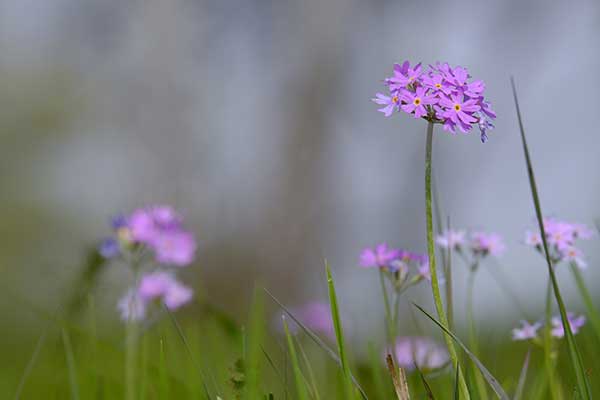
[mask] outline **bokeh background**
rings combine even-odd
[[[600,4],[596,1],[454,1],[230,0],[208,1],[184,0],[101,0],[2,1],[0,7],[0,204],[1,331],[6,345],[39,334],[40,312],[49,313],[70,296],[94,247],[109,231],[109,217],[145,204],[170,203],[179,208],[200,241],[196,264],[185,271],[185,279],[214,304],[235,316],[244,316],[255,280],[291,305],[326,297],[323,262],[326,257],[334,269],[344,318],[354,339],[381,332],[383,314],[376,273],[357,268],[360,249],[382,241],[416,251],[425,251],[424,194],[423,185],[425,124],[400,114],[386,120],[370,101],[394,63],[405,59],[460,64],[487,84],[487,94],[498,114],[496,129],[484,146],[476,134],[452,137],[436,129],[434,169],[441,207],[454,226],[495,231],[503,235],[509,248],[500,260],[488,263],[478,277],[476,317],[500,337],[508,337],[510,326],[524,315],[514,304],[521,303],[533,319],[541,314],[547,275],[543,260],[522,243],[524,230],[535,222],[509,82],[510,74],[516,78],[545,213],[592,225],[599,214],[597,111],[600,107],[597,77],[600,66]],[[104,266],[94,293],[107,327],[118,323],[114,305],[128,283],[122,265]],[[597,238],[583,245],[591,267],[585,272],[589,285],[599,282]],[[570,274],[558,271],[571,309],[580,307]],[[467,270],[458,263],[455,275],[459,308]],[[411,290],[411,297],[427,305],[431,295],[424,288]]]

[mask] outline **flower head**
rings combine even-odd
[[[536,322],[532,324],[525,320],[521,320],[520,323],[520,327],[512,329],[512,336],[513,340],[517,341],[533,339],[537,338],[537,332],[542,326],[541,322]]]
[[[471,245],[472,251],[477,254],[485,255],[500,256],[505,250],[505,246],[503,241],[500,235],[493,233],[476,232],[472,234]]]
[[[389,248],[386,242],[378,245],[374,248],[368,248],[363,250],[360,256],[360,265],[367,268],[370,267],[386,268],[390,268],[392,261],[400,257],[400,251],[396,249]]]
[[[164,302],[165,306],[171,310],[176,310],[191,300],[193,296],[193,291],[176,280],[172,274],[159,271],[146,275],[141,278],[138,290],[139,297],[145,301],[159,300]]]
[[[490,105],[484,98],[485,84],[480,80],[470,81],[471,77],[466,68],[459,66],[453,67],[446,63],[438,63],[425,70],[420,63],[412,67],[409,62],[405,61],[401,64],[394,64],[393,75],[384,81],[388,88],[390,96],[378,92],[372,101],[385,107],[378,109],[387,117],[400,110],[413,115],[416,118],[423,118],[431,122],[443,124],[443,129],[454,134],[457,129],[468,134],[474,124],[480,128],[482,142],[487,141],[487,133],[494,127],[492,121],[496,116]]]
[[[466,241],[466,232],[461,230],[455,231],[457,230],[447,230],[441,235],[436,238],[436,242],[440,247],[448,249],[455,249],[459,248],[464,245],[465,245]]]
[[[437,370],[448,364],[449,358],[446,347],[426,337],[399,337],[395,344],[394,348],[395,356],[399,366],[407,370],[413,370],[417,366],[420,370],[427,371]]]
[[[571,330],[573,334],[578,334],[579,330],[585,323],[585,315],[577,316],[569,311],[567,314],[567,319]],[[552,336],[559,338],[563,338],[565,333],[561,317],[559,316],[554,316],[551,320],[552,327],[551,332]]]

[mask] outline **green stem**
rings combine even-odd
[[[559,388],[557,385],[555,373],[555,365],[552,344],[551,328],[552,308],[552,292],[551,281],[548,280],[545,303],[545,313],[544,336],[543,342],[544,352],[544,361],[548,380],[550,395],[553,400],[558,400],[560,397],[559,392]]]
[[[391,315],[390,302],[385,282],[384,270],[380,268],[379,272],[381,288],[384,300],[385,314],[387,333],[387,344],[392,347],[394,338],[393,337],[392,319]]]
[[[475,355],[479,357],[479,348],[476,333],[473,306],[473,298],[475,277],[478,267],[476,262],[471,268],[469,273],[467,289],[467,318],[469,338],[469,343],[470,349]],[[478,392],[481,399],[484,400],[488,399],[488,393],[486,389],[486,384],[481,374],[478,370],[472,369]]]
[[[427,234],[427,243],[430,273],[431,275],[431,283],[435,306],[441,324],[448,330],[448,321],[446,317],[440,291],[435,260],[435,252],[433,232],[432,201],[431,181],[432,169],[432,153],[433,131],[433,122],[429,122],[427,129],[426,148],[425,171],[426,218]],[[451,360],[455,369],[459,368],[457,353],[452,339],[449,334],[444,333],[444,338],[446,342]],[[459,373],[459,384],[462,394],[462,399],[470,400],[469,392],[463,374]]]

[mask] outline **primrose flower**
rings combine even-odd
[[[512,336],[513,340],[517,341],[533,339],[537,338],[537,331],[541,328],[542,324],[541,322],[536,322],[532,324],[525,320],[521,320],[519,328],[514,328],[512,331]]]
[[[175,310],[187,303],[193,298],[193,291],[180,283],[174,278],[172,274],[165,272],[155,272],[142,277],[138,289],[138,295],[145,301],[149,302],[155,300],[161,300],[169,310]]]
[[[482,142],[486,142],[488,132],[494,128],[492,121],[497,116],[484,96],[485,84],[482,80],[470,80],[471,77],[466,68],[459,66],[453,67],[446,63],[437,63],[424,69],[420,62],[411,68],[409,61],[405,61],[401,64],[394,64],[392,76],[383,80],[389,91],[389,96],[378,92],[373,100],[377,104],[385,106],[378,110],[388,117],[396,111],[401,110],[418,118],[422,118],[430,122],[442,124],[445,131],[456,133],[457,128],[464,133],[469,133],[475,124],[479,127]]]
[[[474,253],[483,255],[484,256],[489,254],[493,256],[500,256],[505,250],[505,246],[501,236],[495,233],[490,233],[476,232],[472,234],[471,244],[471,248]]]
[[[120,299],[118,303],[118,308],[121,314],[121,319],[124,321],[138,321],[144,319],[146,314],[146,303],[139,295],[135,289],[129,289],[123,298]]]
[[[585,324],[585,316],[577,316],[569,311],[567,314],[567,319],[570,327],[573,334],[577,334],[582,326]],[[562,322],[561,316],[554,316],[551,320],[552,327],[551,332],[552,336],[559,338],[564,338],[564,328]]]
[[[411,370],[415,369],[415,365],[421,370],[426,372],[440,369],[448,364],[449,360],[449,356],[446,347],[426,337],[399,337],[395,343],[394,350],[397,362],[399,366],[407,370]]]
[[[390,268],[391,262],[396,259],[398,259],[400,255],[400,251],[396,249],[389,248],[386,243],[378,244],[374,249],[368,248],[363,250],[360,256],[360,265],[367,268],[371,267],[386,268]]]
[[[440,247],[448,249],[458,249],[466,243],[466,232],[461,230],[457,231],[453,230],[447,230],[441,235],[436,238],[436,242]]]
[[[309,329],[315,333],[324,335],[332,340],[335,339],[335,334],[332,316],[329,305],[325,303],[316,301],[312,301],[301,306],[290,309],[290,312],[303,324]],[[302,329],[290,318],[287,323],[291,333],[296,334]],[[280,315],[277,315],[276,325],[280,331],[281,326]]]
[[[583,252],[574,244],[579,239],[588,239],[593,237],[593,231],[583,224],[575,223],[570,223],[559,219],[547,217],[543,219],[544,228],[549,249],[550,256],[554,263],[558,263],[562,261],[572,262],[578,267],[582,269],[587,266]],[[527,230],[525,243],[536,248],[539,253],[543,254],[542,249],[542,241],[539,233]]]

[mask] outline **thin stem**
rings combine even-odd
[[[445,250],[447,253],[445,266],[444,273],[445,280],[446,298],[446,304],[448,323],[451,331],[454,327],[454,319],[453,296],[452,273],[452,249],[450,246]],[[450,218],[448,215],[447,220],[447,228],[449,232],[451,228]]]
[[[477,356],[479,356],[479,347],[476,333],[475,322],[473,307],[474,301],[473,303],[474,286],[476,273],[478,269],[478,264],[475,263],[471,266],[468,278],[467,291],[467,318],[470,350]],[[486,388],[486,384],[480,372],[474,369],[473,372],[479,395],[482,400],[488,399],[488,394]]]
[[[432,200],[431,182],[432,162],[433,123],[433,122],[429,122],[427,128],[426,148],[425,171],[426,218],[427,234],[427,243],[432,290],[436,309],[441,325],[448,329],[448,321],[445,314],[444,307],[441,297],[435,261],[435,251],[433,233]],[[452,338],[448,334],[444,333],[444,337],[454,368],[458,368],[458,359]],[[470,400],[469,392],[463,375],[459,371],[459,384],[462,394],[463,399]]]
[[[556,383],[555,368],[555,358],[553,354],[551,330],[552,295],[551,281],[548,280],[545,303],[545,313],[544,336],[543,344],[544,350],[544,359],[551,397],[553,400],[557,400],[561,397],[559,394],[559,388]]]
[[[384,301],[385,313],[386,324],[387,330],[387,337],[388,345],[393,345],[393,340],[394,340],[393,336],[392,319],[391,315],[390,302],[385,282],[384,270],[380,268],[379,272],[381,288],[383,296]]]

